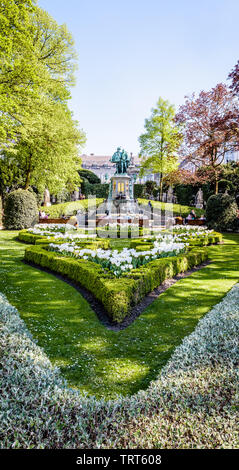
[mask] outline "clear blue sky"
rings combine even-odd
[[[111,155],[118,145],[135,154],[139,151],[138,138],[143,131],[145,118],[148,117],[159,96],[178,106],[183,103],[185,95],[209,89],[218,83],[226,81],[228,74],[239,58],[239,0],[39,0],[39,6],[45,9],[60,23],[66,23],[74,38],[79,60],[79,68],[77,72],[77,83],[72,92],[71,109],[87,135],[87,142],[83,153],[94,153],[100,155]]]

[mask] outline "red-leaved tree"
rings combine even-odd
[[[183,125],[184,142],[180,150],[181,156],[187,160],[195,164],[196,168],[202,166],[210,166],[214,172],[215,178],[215,193],[218,194],[218,181],[220,166],[223,162],[227,152],[237,150],[239,141],[239,109],[237,100],[231,91],[223,84],[219,84],[209,92],[201,91],[196,99],[195,93],[190,97],[186,97],[185,104],[180,107],[175,119],[177,123]]]

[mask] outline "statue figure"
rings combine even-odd
[[[203,193],[201,189],[202,188],[200,188],[197,193],[196,196],[196,207],[199,208],[203,208]]]
[[[48,189],[46,188],[43,195],[44,203],[43,202],[44,206],[49,206],[51,205],[50,198],[50,194]]]
[[[118,147],[116,152],[113,155],[110,161],[113,163],[116,163],[116,174],[123,174],[127,172],[127,169],[129,165],[129,162],[130,160],[126,151],[120,149],[122,148]]]
[[[173,201],[173,189],[170,185],[169,188],[167,192],[167,202],[172,203]]]

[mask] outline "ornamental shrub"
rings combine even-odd
[[[179,184],[175,186],[174,192],[177,198],[178,203],[182,205],[189,205],[194,203],[198,187],[193,185],[187,184]]]
[[[89,170],[85,169],[83,169],[79,170],[79,172],[80,177],[84,180],[84,179],[88,180],[89,183],[93,184],[97,184],[101,183],[101,181],[99,177],[96,174]]]
[[[142,198],[144,196],[145,192],[145,185],[143,184],[136,184],[138,183],[134,184],[134,196],[137,200],[137,198]]]
[[[84,180],[81,185],[81,190],[83,194],[87,197],[90,195],[95,195],[97,199],[98,198],[102,198],[105,199],[108,197],[109,189],[109,184],[106,183],[102,184],[92,184],[90,183],[86,180]]]
[[[206,208],[206,218],[208,228],[218,231],[236,230],[238,223],[237,215],[238,209],[235,199],[233,197],[226,194],[219,194],[215,195],[212,195],[208,200]]]
[[[38,211],[37,202],[35,196],[27,190],[19,189],[11,192],[6,198],[4,208],[4,213],[3,222],[5,229],[15,229],[15,230],[28,228],[34,225],[38,222]]]

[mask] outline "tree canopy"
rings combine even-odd
[[[73,40],[65,25],[59,25],[47,12],[36,6],[35,2],[28,0],[0,0],[0,14],[3,21],[3,26],[0,30],[1,67],[0,72],[0,130],[1,154],[1,166],[3,170],[15,166],[20,174],[19,181],[20,187],[26,189],[32,184],[41,191],[47,186],[53,192],[59,191],[68,185],[72,189],[81,182],[77,171],[80,167],[79,148],[85,143],[85,134],[79,127],[68,108],[68,101],[71,97],[70,89],[74,82],[74,73],[76,66],[76,56]],[[4,33],[9,37],[5,41]]]
[[[145,120],[145,133],[139,137],[140,149],[140,157],[142,158],[141,169],[141,174],[143,174],[150,170],[154,173],[160,173],[160,198],[162,195],[162,191],[163,175],[165,175],[176,169],[178,165],[177,154],[177,150],[180,144],[182,138],[179,127],[174,121],[175,113],[175,108],[166,100],[159,98],[156,107],[152,109],[152,112],[150,118]]]
[[[184,142],[180,150],[180,153],[182,157],[194,163],[195,167],[204,166],[209,166],[213,169],[215,176],[215,193],[218,193],[218,174],[220,166],[224,161],[226,154],[238,148],[239,129],[238,126],[239,110],[237,101],[226,85],[219,83],[216,87],[207,92],[201,91],[197,98],[194,93],[191,97],[186,97],[185,104],[181,106],[176,116],[176,122],[183,126]]]

